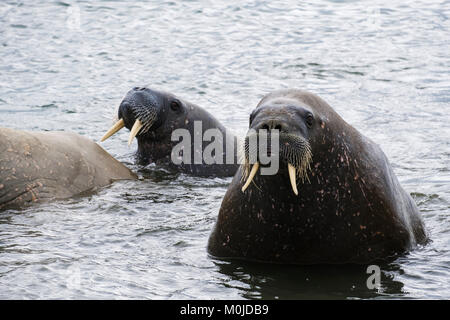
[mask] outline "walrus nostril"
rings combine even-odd
[[[282,125],[282,124],[277,121],[268,121],[259,126],[259,129],[267,130],[267,131],[275,129],[281,131],[283,126]]]

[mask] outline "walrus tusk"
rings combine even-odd
[[[296,194],[294,195],[298,195],[298,192],[296,182],[296,169],[292,164],[288,163],[288,169],[290,180],[291,185],[294,193]]]
[[[122,119],[121,119],[113,125],[105,134],[101,139],[100,141],[102,142],[104,141],[117,132],[125,126],[124,120]]]
[[[134,138],[138,133],[139,131],[143,126],[143,125],[139,119],[137,119],[134,124],[130,132],[130,134],[128,142],[128,146],[130,146]]]
[[[244,192],[250,184],[252,181],[259,167],[259,162],[255,162],[255,163],[252,168],[248,178],[245,184],[242,188],[242,192]]]

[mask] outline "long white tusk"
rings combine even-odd
[[[298,195],[298,192],[296,182],[296,169],[292,164],[288,163],[288,169],[290,180],[291,185],[294,193],[296,194],[294,195]]]
[[[122,119],[121,119],[113,125],[105,134],[101,139],[100,141],[102,142],[104,141],[117,132],[125,126],[124,120]]]
[[[244,192],[245,191],[252,181],[259,167],[259,162],[255,162],[255,163],[252,168],[248,178],[246,182],[242,188],[242,192]]]
[[[130,146],[134,138],[138,133],[140,129],[141,129],[143,125],[139,119],[137,119],[134,124],[130,132],[130,134],[128,142],[128,146]]]

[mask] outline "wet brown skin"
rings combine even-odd
[[[21,207],[25,204],[55,199],[63,199],[110,184],[115,180],[126,179],[136,179],[135,174],[92,141],[77,134],[66,132],[30,132],[4,128],[0,128],[0,209]]]
[[[264,177],[258,173],[246,191],[242,193],[242,166],[236,173],[223,200],[216,224],[209,238],[208,251],[212,256],[223,258],[234,258],[274,263],[303,264],[332,263],[368,263],[374,261],[390,259],[413,248],[417,244],[424,244],[427,239],[419,211],[411,197],[400,185],[385,155],[379,146],[348,124],[324,101],[315,95],[301,90],[290,89],[273,92],[262,99],[258,106],[267,120],[288,118],[287,127],[294,122],[304,120],[294,114],[286,114],[287,106],[308,110],[314,115],[314,122],[305,134],[312,151],[311,170],[308,175],[310,182],[298,181],[298,197],[293,193],[289,180],[286,163],[281,162],[278,174]]]

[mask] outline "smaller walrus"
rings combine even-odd
[[[279,171],[273,175],[258,175],[262,168],[258,155],[254,163],[249,163],[249,148],[245,145],[245,160],[235,176],[224,197],[216,224],[209,238],[208,251],[213,257],[234,258],[275,263],[304,264],[335,263],[368,263],[373,261],[389,259],[412,248],[418,243],[423,244],[427,238],[418,209],[410,196],[401,187],[385,155],[377,144],[365,137],[347,123],[324,101],[315,95],[302,90],[290,89],[273,92],[265,96],[250,115],[250,129],[255,129],[260,137],[260,129],[273,130],[279,134]]]
[[[121,163],[115,159],[97,144],[90,140],[77,134],[68,132],[30,132],[4,128],[0,128],[0,209],[19,207],[27,203],[55,199],[64,199],[109,184],[115,180],[126,179],[136,179],[136,175]]]
[[[217,119],[204,109],[167,92],[159,91],[143,87],[135,87],[127,93],[119,107],[118,114],[118,120],[101,139],[102,142],[124,127],[130,129],[129,145],[136,136],[138,142],[137,159],[138,163],[144,165],[154,163],[167,166],[178,171],[199,176],[233,176],[239,166],[237,162],[237,138],[220,123]],[[213,158],[211,162],[206,161],[205,153],[211,149],[211,144],[215,144],[216,150],[212,152]],[[175,163],[173,154],[176,150],[176,158],[182,158],[182,161]],[[176,149],[182,142],[186,143],[183,148]],[[178,132],[182,132],[183,136],[172,136]]]

